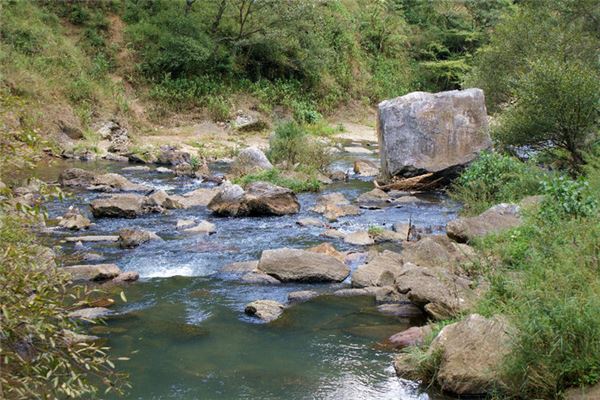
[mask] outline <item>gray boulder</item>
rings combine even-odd
[[[476,254],[473,248],[467,245],[454,242],[444,235],[431,235],[414,242],[405,243],[402,255],[404,260],[423,267],[436,268],[447,268],[456,271],[460,271],[462,267],[472,264],[476,258]]]
[[[146,191],[150,189],[148,186],[134,183],[130,181],[126,178],[118,174],[114,173],[98,174],[78,168],[70,168],[63,171],[59,177],[59,183],[64,187],[72,187],[83,188],[91,190],[108,192],[125,191]]]
[[[281,248],[282,249],[268,250],[263,251],[258,266],[258,270],[268,274],[283,282],[341,282],[349,275],[350,270],[344,263],[332,256],[299,249]]]
[[[171,199],[181,205],[185,209],[193,207],[198,207],[202,206],[206,207],[216,195],[220,192],[220,188],[200,188],[193,191],[185,193],[182,195],[176,195],[170,196]]]
[[[446,228],[448,237],[458,242],[463,243],[491,234],[499,233],[506,230],[520,226],[523,221],[520,215],[520,209],[519,205],[502,203],[492,207],[478,216],[472,217],[459,218],[448,223]]]
[[[175,166],[183,164],[190,164],[191,156],[188,152],[180,150],[175,147],[166,145],[161,147],[155,163],[165,165]]]
[[[421,346],[424,342],[426,337],[431,334],[432,330],[431,325],[426,325],[424,326],[416,327],[412,327],[393,335],[389,338],[389,342],[396,348],[400,349],[412,346]]]
[[[215,224],[205,220],[202,220],[195,226],[188,228],[184,229],[183,231],[187,233],[200,233],[208,235],[218,232]]]
[[[253,216],[294,214],[299,212],[300,206],[296,196],[293,191],[265,182],[254,182],[247,186],[245,191],[239,185],[224,184],[220,192],[208,203],[208,208],[214,213],[218,215],[231,216]]]
[[[262,151],[255,147],[249,147],[241,151],[235,159],[231,166],[232,173],[239,176],[271,169],[274,167]]]
[[[387,250],[376,256],[371,260],[357,268],[352,275],[352,286],[356,288],[360,288],[378,286],[387,286],[394,285],[395,277],[401,270],[404,264],[402,257],[400,254]]]
[[[406,295],[410,301],[421,307],[433,318],[439,320],[449,319],[469,309],[474,303],[477,294],[470,287],[471,283],[468,279],[455,275],[442,268],[432,268],[420,267],[407,262],[402,269],[396,276],[396,287],[399,292]]]
[[[74,319],[86,320],[91,321],[106,317],[112,314],[112,311],[106,308],[102,307],[92,307],[90,308],[86,308],[73,311],[68,314],[68,317]]]
[[[363,246],[371,245],[375,243],[374,239],[371,237],[367,231],[359,231],[353,232],[348,234],[344,236],[344,242],[354,245]]]
[[[440,172],[467,164],[473,160],[479,152],[492,146],[488,130],[488,121],[483,90],[474,88],[465,90],[456,90],[437,93],[413,92],[401,97],[381,102],[378,108],[378,133],[381,161],[381,175],[387,180],[394,176],[412,176],[427,172]]]
[[[159,206],[153,201],[148,201],[148,197],[135,194],[119,194],[113,196],[96,199],[90,203],[92,213],[95,218],[100,218],[104,217],[113,218],[136,218],[137,216],[153,212],[162,212],[163,208]]]
[[[316,297],[320,294],[318,292],[310,290],[303,290],[299,291],[296,291],[288,293],[288,302],[291,303],[300,303],[308,301],[315,297]]]
[[[284,306],[276,301],[270,300],[258,300],[250,303],[245,306],[245,313],[249,315],[254,316],[266,322],[270,322],[280,317],[284,310]]]
[[[444,327],[430,345],[428,352],[433,353],[438,352],[442,355],[436,379],[442,390],[460,395],[478,395],[490,393],[505,386],[501,371],[504,358],[511,352],[510,336],[512,330],[505,320],[499,317],[489,319],[477,314],[473,314],[461,321]]]
[[[379,174],[379,168],[377,164],[372,161],[363,159],[359,159],[354,161],[353,169],[354,173],[363,176],[367,177],[376,176]]]
[[[126,228],[119,231],[119,237],[118,242],[120,247],[125,249],[128,248],[133,248],[150,241],[158,240],[162,240],[156,233],[149,231],[137,229]]]
[[[114,264],[98,264],[96,265],[77,265],[65,267],[62,268],[63,271],[68,273],[73,281],[103,281],[112,279],[118,276],[121,272],[120,268]]]
[[[346,199],[342,193],[331,193],[329,194],[321,195],[317,200],[316,204],[312,211],[321,214],[329,220],[332,221],[336,221],[339,217],[357,215],[361,214],[361,210],[357,206],[353,205]]]

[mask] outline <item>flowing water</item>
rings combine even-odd
[[[349,282],[331,285],[288,284],[282,285],[241,284],[232,276],[219,272],[222,266],[232,262],[258,259],[262,250],[283,247],[303,248],[329,241],[340,250],[364,250],[337,240],[321,238],[322,228],[303,228],[295,223],[298,218],[317,215],[309,211],[316,201],[317,194],[300,194],[301,213],[293,216],[256,218],[215,218],[203,207],[144,216],[133,219],[99,219],[84,235],[114,234],[123,227],[135,227],[155,231],[165,241],[147,243],[135,249],[122,250],[114,243],[84,243],[84,249],[60,241],[74,233],[55,230],[45,234],[45,241],[61,246],[65,263],[78,263],[82,253],[96,253],[125,270],[139,271],[141,280],[125,288],[127,303],[119,301],[113,308],[117,314],[104,325],[92,326],[91,332],[104,338],[115,356],[130,357],[129,361],[120,362],[118,367],[130,373],[133,387],[126,397],[133,399],[363,399],[440,400],[443,396],[421,392],[416,384],[396,377],[392,367],[394,352],[382,344],[387,337],[421,321],[403,320],[378,313],[373,299],[323,296],[287,309],[282,318],[269,324],[259,323],[243,313],[244,305],[256,299],[272,299],[285,303],[288,292],[306,289],[328,292],[349,286]],[[367,229],[370,225],[386,225],[411,220],[416,226],[430,226],[438,230],[456,215],[457,206],[443,196],[434,194],[423,197],[424,202],[377,210],[365,210],[361,216],[344,218],[331,225],[348,232]],[[121,171],[126,164],[104,162],[86,163],[60,161],[39,167],[33,174],[45,180],[53,180],[67,167],[117,172],[136,182],[145,183],[172,193],[182,193],[208,185],[197,180],[152,172]],[[49,218],[61,216],[71,204],[88,213],[88,202],[103,194],[80,191],[62,202],[48,204]],[[217,225],[217,233],[210,236],[185,234],[175,229],[176,221],[181,218],[206,219]],[[323,192],[342,192],[350,201],[373,187],[372,182],[354,177],[348,182],[329,185]],[[354,156],[344,155],[336,167],[348,169]],[[213,170],[224,171],[223,166],[213,164]]]

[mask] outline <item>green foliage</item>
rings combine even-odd
[[[278,125],[270,141],[270,147],[267,156],[273,164],[282,164],[288,169],[299,169],[309,173],[324,170],[331,162],[331,156],[326,143],[308,134],[304,127],[293,121]]]
[[[599,11],[595,0],[556,0],[554,1],[527,1],[510,8],[494,29],[489,45],[483,46],[477,53],[475,67],[466,80],[466,86],[480,87],[485,91],[489,109],[495,111],[512,99],[514,90],[521,86],[520,80],[532,67],[547,60],[563,60],[577,64],[586,65],[597,70],[597,51],[600,38],[597,25]],[[556,92],[551,96],[554,98],[563,97]]]
[[[384,228],[380,226],[377,226],[373,225],[368,227],[368,234],[373,237],[383,234],[384,230]]]
[[[570,217],[586,217],[594,215],[597,211],[598,203],[597,199],[589,193],[589,186],[586,180],[571,180],[561,176],[554,179],[545,181],[542,183],[545,196],[540,213],[542,217],[551,220]]]
[[[541,184],[544,174],[539,168],[522,162],[515,158],[497,153],[485,152],[466,169],[454,183],[450,190],[452,198],[464,204],[464,212],[468,214],[478,214],[496,204],[504,202],[517,202],[525,196],[537,194],[541,192]]]
[[[0,207],[0,296],[2,325],[0,323],[0,355],[2,362],[0,373],[0,385],[3,398],[12,399],[55,398],[89,398],[97,396],[101,389],[118,393],[124,386],[123,375],[116,372],[107,348],[94,343],[71,343],[69,332],[81,332],[82,328],[66,316],[72,308],[85,304],[85,297],[91,293],[84,288],[71,287],[68,277],[53,265],[53,261],[48,254],[49,249],[37,245],[32,234],[24,228],[35,222],[33,218],[24,213],[17,214],[4,203]]]
[[[512,352],[505,361],[504,370],[510,387],[506,397],[525,398],[557,398],[567,387],[594,384],[600,379],[600,297],[600,258],[600,215],[589,200],[599,197],[597,158],[593,158],[588,173],[590,185],[560,177],[544,184],[546,199],[537,213],[530,215],[523,226],[482,240],[476,244],[481,251],[499,258],[500,263],[489,269],[490,289],[479,306],[479,312],[487,315],[502,314],[509,318],[518,331]]]
[[[502,114],[495,135],[502,143],[517,146],[527,145],[537,147],[557,147],[566,150],[570,157],[571,166],[575,171],[583,161],[583,152],[589,149],[589,145],[598,139],[598,124],[600,120],[600,75],[598,71],[572,60],[566,62],[553,59],[546,59],[532,64],[529,71],[519,81],[515,94],[516,102]]]
[[[288,176],[283,172],[276,168],[260,172],[246,175],[240,178],[234,179],[234,183],[244,186],[250,183],[262,181],[265,182],[269,182],[275,185],[288,188],[297,193],[302,192],[319,192],[321,185],[317,178],[313,175],[308,174],[304,175],[295,174]]]
[[[471,54],[486,39],[486,29],[497,20],[501,11],[508,8],[508,2],[497,0],[484,5],[468,0],[431,2],[420,0],[351,0],[322,2],[238,1],[217,1],[187,8],[178,2],[160,1],[150,3],[127,0],[124,5],[128,38],[137,56],[140,79],[161,85],[163,80],[193,79],[209,75],[233,92],[249,89],[264,101],[266,109],[278,104],[287,107],[299,123],[312,123],[320,118],[320,113],[328,111],[350,98],[367,98],[372,102],[378,102],[385,98],[398,96],[415,89],[439,90],[458,87],[463,75],[469,68]],[[169,86],[168,98],[190,97],[187,85]],[[164,96],[162,87],[155,95]]]

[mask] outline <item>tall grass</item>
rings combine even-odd
[[[565,389],[571,386],[594,384],[600,380],[600,218],[595,200],[600,196],[600,174],[598,159],[594,159],[590,164],[585,184],[554,178],[544,192],[546,197],[539,210],[530,214],[523,226],[501,234],[482,239],[476,245],[480,251],[496,260],[493,264],[484,265],[481,272],[489,277],[490,289],[478,306],[478,312],[489,316],[499,314],[506,315],[517,329],[512,352],[501,368],[510,386],[506,397],[545,399],[557,399]]]

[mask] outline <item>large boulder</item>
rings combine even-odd
[[[501,372],[504,357],[510,353],[511,347],[510,341],[511,329],[507,322],[500,317],[486,318],[477,314],[473,314],[461,321],[444,327],[432,342],[428,352],[441,354],[441,361],[436,379],[442,390],[460,395],[476,395],[490,393],[497,389],[501,389],[504,385]]]
[[[313,247],[305,249],[309,251],[317,253],[324,254],[331,256],[337,259],[342,262],[345,262],[345,255],[337,250],[332,244],[326,242]]]
[[[251,215],[282,215],[299,213],[300,208],[300,204],[294,192],[289,189],[280,187],[266,182],[256,182],[246,186],[245,200]]]
[[[344,263],[332,256],[299,249],[281,248],[282,249],[268,250],[263,251],[258,266],[258,270],[268,274],[283,282],[341,282],[349,275],[350,270]]]
[[[173,146],[164,145],[166,146],[161,146],[160,150],[158,154],[156,163],[158,164],[174,166],[185,164],[189,165],[191,161],[192,156],[188,152],[180,150]]]
[[[193,191],[185,193],[182,195],[176,195],[170,196],[171,199],[179,204],[181,204],[183,208],[199,207],[202,206],[206,207],[216,195],[220,192],[220,188],[200,188]]]
[[[199,233],[209,235],[217,232],[216,225],[208,221],[204,220],[202,220],[196,225],[195,226],[184,229],[184,232],[191,233]]]
[[[469,245],[456,243],[451,240],[445,235],[431,235],[423,238],[415,242],[407,242],[404,246],[402,253],[404,260],[423,267],[436,268],[441,267],[459,271],[461,267],[474,262],[476,255],[474,250]]]
[[[219,193],[212,199],[208,205],[209,209],[218,215],[233,216],[248,216],[279,215],[294,214],[299,212],[300,206],[296,196],[293,191],[265,182],[255,182],[248,185],[245,190],[238,185],[224,184]]]
[[[366,263],[357,268],[352,275],[352,286],[359,288],[378,286],[387,286],[394,285],[395,277],[401,270],[404,264],[401,254],[386,250],[384,252],[376,256]]]
[[[433,318],[439,320],[449,319],[469,309],[473,304],[476,298],[476,292],[470,287],[472,282],[467,279],[454,274],[443,268],[432,268],[420,267],[407,262],[396,276],[395,282],[398,292],[407,295],[409,300],[421,307]]]
[[[91,211],[95,218],[107,217],[120,218],[134,218],[141,215],[153,212],[162,212],[162,207],[155,205],[153,201],[149,203],[147,197],[135,194],[120,194],[108,197],[96,199],[90,203]]]
[[[256,317],[266,322],[270,322],[280,317],[285,307],[281,304],[275,301],[271,300],[256,300],[246,305],[244,310],[246,314]]]
[[[262,151],[255,147],[250,147],[240,151],[231,166],[232,173],[239,176],[271,169],[274,167]]]
[[[381,102],[378,108],[378,133],[381,161],[381,174],[384,179],[389,179],[394,176],[412,176],[427,172],[440,172],[464,165],[472,161],[478,153],[490,147],[491,141],[488,131],[488,121],[483,90],[474,88],[465,90],[457,90],[437,93],[413,92],[401,97]]]
[[[491,234],[499,233],[506,230],[520,226],[523,221],[520,215],[520,209],[519,205],[502,203],[492,207],[478,216],[472,217],[459,218],[448,223],[446,228],[448,237],[458,242],[462,243]]]
[[[359,231],[355,232],[349,233],[344,236],[344,242],[354,245],[360,246],[364,246],[371,245],[375,243],[374,239],[371,236],[368,231]]]
[[[150,189],[148,186],[134,183],[130,181],[126,178],[118,174],[114,173],[98,174],[78,168],[70,168],[63,171],[59,177],[59,183],[64,187],[74,187],[106,192],[125,191],[146,191]]]
[[[362,212],[357,206],[353,205],[346,199],[342,193],[331,193],[329,194],[322,195],[317,199],[315,207],[311,211],[321,214],[329,220],[332,221],[336,221],[339,217],[358,215]]]
[[[393,335],[389,338],[389,342],[396,348],[400,349],[413,346],[421,346],[424,342],[427,336],[431,334],[432,330],[431,325],[425,325],[419,327],[415,326],[400,332]]]

